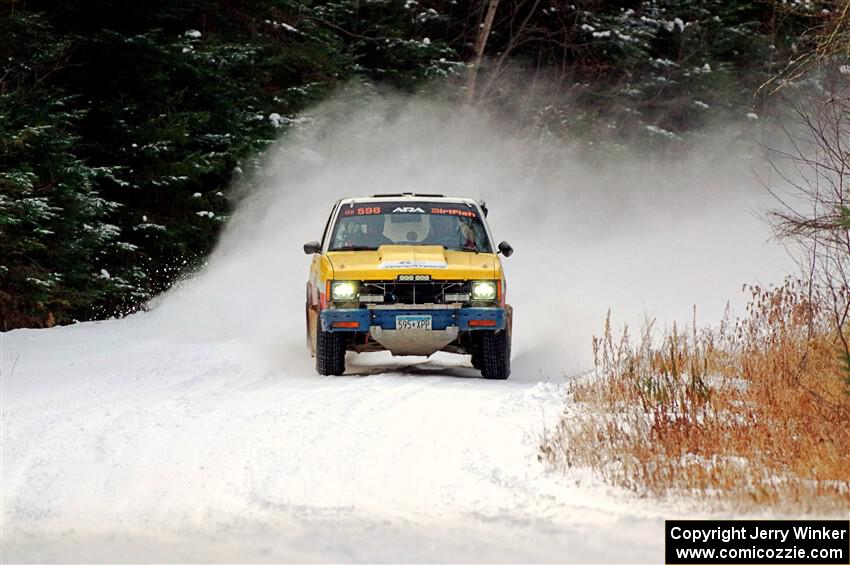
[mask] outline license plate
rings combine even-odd
[[[432,330],[432,316],[428,315],[410,315],[408,316],[396,316],[396,330]]]

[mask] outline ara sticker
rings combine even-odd
[[[422,208],[418,207],[404,206],[400,206],[393,209],[392,213],[418,213],[423,214],[426,212]]]

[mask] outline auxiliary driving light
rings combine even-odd
[[[345,301],[354,300],[357,294],[357,283],[350,281],[343,281],[339,282],[333,282],[331,288],[331,296],[333,301]]]
[[[476,281],[472,283],[471,290],[473,300],[495,300],[497,296],[497,281]]]

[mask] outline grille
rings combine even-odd
[[[360,293],[371,295],[384,295],[384,304],[441,304],[446,303],[445,295],[469,293],[469,284],[465,281],[428,281],[406,282],[389,281],[371,282],[361,282]]]

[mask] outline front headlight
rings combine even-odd
[[[486,281],[474,281],[471,286],[472,300],[495,300],[497,296],[497,281],[488,280]]]
[[[337,281],[331,283],[331,297],[333,301],[351,301],[356,298],[358,290],[358,286],[356,282],[350,281]]]

